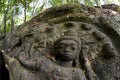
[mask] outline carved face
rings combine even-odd
[[[57,46],[56,57],[61,60],[66,61],[71,61],[75,59],[77,55],[78,48],[77,43],[73,40],[63,40],[59,42]]]
[[[103,49],[102,50],[104,54],[104,58],[108,59],[112,58],[116,56],[116,54],[115,50],[112,45],[108,43],[109,44],[104,44]]]

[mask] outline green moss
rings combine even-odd
[[[70,15],[64,16],[57,18],[49,20],[48,23],[50,25],[58,24],[64,22],[70,21],[74,21],[87,22],[87,23],[91,21],[91,19],[85,15],[79,14],[75,14],[77,15]]]

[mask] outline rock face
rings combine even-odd
[[[10,78],[10,80],[119,80],[120,78],[120,48],[119,50],[120,44],[120,28],[119,21],[117,21],[114,17],[117,15],[111,15],[100,13],[100,9],[95,8],[82,5],[62,5],[64,6],[50,8],[34,17],[34,18],[15,29],[13,32],[9,33],[3,41],[3,43],[1,46],[2,53],[9,72]]]

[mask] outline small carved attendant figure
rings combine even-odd
[[[61,38],[56,41],[54,45],[54,53],[56,60],[56,61],[59,65],[69,67],[76,66],[76,63],[75,63],[78,56],[79,50],[79,46],[80,42],[79,41],[76,37],[70,36],[65,36]]]
[[[107,59],[111,59],[116,58],[116,54],[117,54],[115,50],[112,45],[113,44],[107,43],[105,45],[104,43],[102,50],[103,54],[103,58]]]

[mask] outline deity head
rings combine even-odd
[[[55,40],[54,47],[54,53],[56,61],[58,60],[64,62],[74,62],[76,59],[78,55],[80,48],[79,50],[80,43],[78,38],[74,36],[64,36],[60,38],[56,41]]]
[[[102,49],[103,55],[102,54],[103,58],[108,59],[110,59],[115,58],[117,53],[116,52],[114,48],[111,43],[108,43],[104,44]]]

